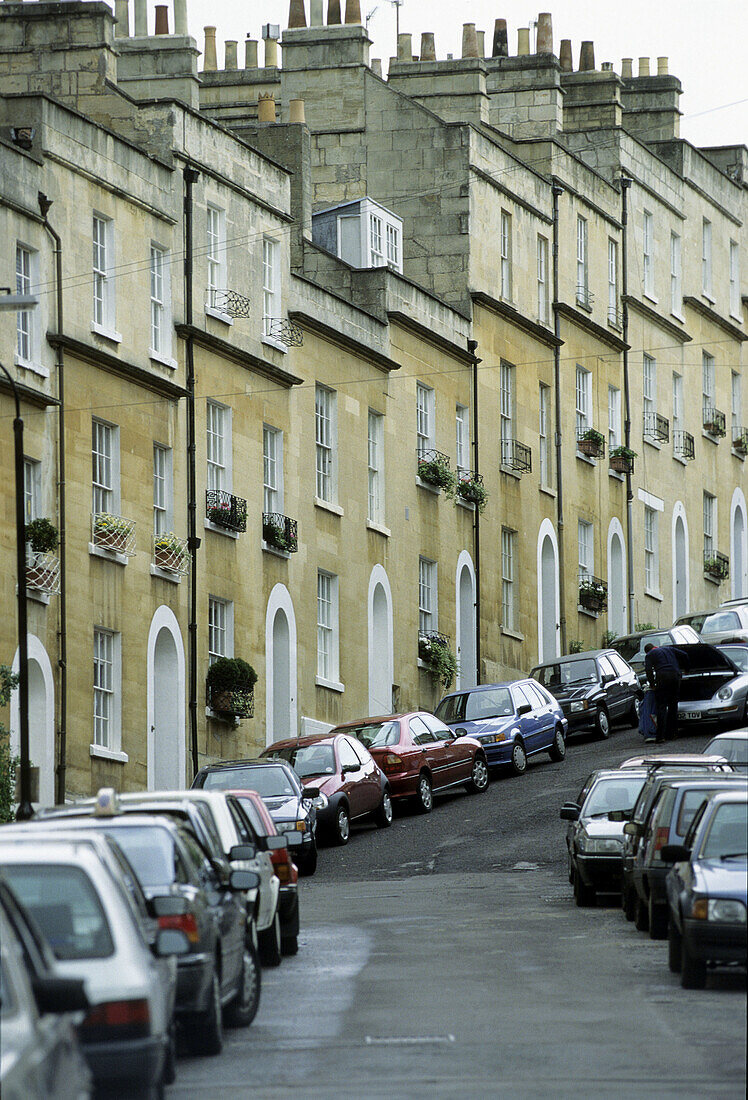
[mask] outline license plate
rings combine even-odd
[[[702,717],[701,712],[684,712],[684,719],[698,719]]]

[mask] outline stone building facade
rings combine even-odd
[[[270,741],[366,714],[436,704],[443,689],[428,667],[429,641],[446,636],[459,661],[459,686],[511,677],[576,644],[596,648],[606,635],[748,594],[747,417],[743,385],[746,314],[739,276],[746,211],[746,148],[696,149],[678,137],[678,81],[660,58],[657,75],[596,65],[588,44],[575,72],[566,42],[555,55],[549,21],[541,17],[537,49],[510,56],[499,19],[490,58],[468,23],[462,57],[439,60],[426,33],[417,59],[405,34],[384,80],[354,3],[344,23],[308,26],[303,4],[294,3],[280,43],[267,39],[263,68],[249,38],[242,69],[230,42],[220,71],[210,27],[202,59],[178,0],[173,33],[148,34],[146,4],[64,3],[6,3],[0,5],[0,283],[37,293],[37,309],[1,316],[0,355],[20,389],[25,427],[27,521],[47,516],[63,535],[57,551],[29,555],[31,750],[43,801],[89,793],[105,782],[121,788],[180,786],[204,760],[254,754]],[[219,655],[242,657],[257,670],[253,717],[229,721],[206,691],[207,668]],[[13,479],[5,478],[0,536],[4,606],[14,603]],[[484,510],[426,480],[445,467],[486,492]],[[0,659],[10,664],[16,647],[12,616],[0,632]],[[3,470],[12,469],[12,433],[0,433]],[[11,389],[0,379],[3,423],[11,424]],[[62,317],[58,308],[55,232],[60,237]]]

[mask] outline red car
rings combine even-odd
[[[413,799],[421,812],[429,813],[433,806],[433,795],[460,785],[475,793],[483,792],[488,788],[489,774],[485,755],[479,740],[466,736],[458,736],[431,713],[420,711],[371,718],[344,724],[333,730],[334,735],[345,733],[355,738],[369,750],[388,779],[393,800]]]
[[[275,742],[262,752],[261,758],[282,759],[293,767],[316,806],[318,828],[328,833],[337,844],[346,844],[349,838],[351,822],[371,815],[381,828],[392,824],[393,813],[389,781],[363,744],[353,736],[331,733]]]

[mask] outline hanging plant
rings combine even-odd
[[[429,484],[445,490],[448,496],[454,494],[456,485],[456,476],[450,468],[448,457],[437,454],[431,459],[419,458],[418,465],[418,475],[421,480]]]
[[[476,505],[478,512],[482,514],[485,508],[488,498],[486,490],[482,480],[482,476],[467,475],[457,481],[456,490],[457,494],[465,500]]]
[[[59,543],[59,534],[57,528],[46,518],[38,518],[25,525],[25,537],[32,550],[37,553],[48,553],[56,550]]]
[[[420,635],[419,640],[419,656],[427,666],[432,675],[440,681],[445,690],[449,689],[459,670],[458,661],[449,644],[449,640],[443,636]]]

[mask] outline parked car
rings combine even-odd
[[[560,705],[549,691],[533,680],[527,679],[477,687],[445,696],[436,707],[436,716],[460,736],[470,736],[480,742],[485,752],[489,766],[508,764],[516,776],[526,772],[528,756],[547,752],[554,761],[562,761],[566,755],[565,741],[568,724]]]
[[[264,841],[268,848],[275,873],[280,883],[278,912],[280,921],[282,955],[295,955],[298,950],[299,919],[298,870],[292,858],[289,846],[292,840],[301,844],[301,833],[279,834],[271,815],[260,795],[254,790],[236,790],[227,792],[235,796],[250,820],[260,843]]]
[[[568,723],[568,734],[594,731],[600,739],[608,738],[613,721],[621,721],[637,726],[639,703],[641,692],[637,676],[632,667],[614,649],[605,649],[564,656],[533,668],[531,675],[558,700]]]
[[[680,626],[687,625],[692,627],[696,632],[700,634],[704,620],[712,613],[714,609],[691,612],[680,616],[676,618],[673,626]]]
[[[687,663],[682,676],[678,700],[678,724],[685,729],[696,727],[700,729],[707,725],[738,725],[748,721],[748,673],[743,673],[727,654],[713,646],[702,643],[680,647]]]
[[[748,644],[719,644],[717,647],[721,653],[725,653],[737,667],[741,673],[748,673]]]
[[[317,824],[338,844],[346,844],[350,836],[350,822],[370,817],[381,827],[390,827],[393,817],[392,802],[388,780],[368,750],[355,739],[342,734],[311,735],[297,740],[277,741],[264,750],[261,757],[284,761],[294,769],[311,797],[324,796],[325,805],[317,805]]]
[[[663,850],[663,857],[674,864],[666,880],[669,908],[669,963],[671,971],[680,973],[683,988],[703,988],[706,982],[707,965],[734,963],[746,967],[746,920],[748,908],[748,797],[745,792],[730,791],[717,793],[703,803],[696,815],[683,845],[668,845]]]
[[[53,828],[55,821],[66,834],[96,830],[115,840],[135,874],[149,908],[161,928],[178,929],[185,934],[190,948],[177,961],[176,1017],[189,1038],[191,1051],[215,1056],[223,1046],[223,1022],[232,1027],[249,1026],[258,1010],[260,991],[260,966],[246,929],[247,921],[246,907],[237,885],[257,877],[255,872],[229,872],[213,866],[190,830],[165,816],[149,816],[136,812],[118,813],[114,802],[104,815],[97,814],[98,805],[87,816],[48,816],[24,827],[33,830]]]
[[[623,829],[625,818],[631,812],[647,776],[646,769],[624,771],[604,769],[592,773],[585,782],[576,801],[565,803],[560,810],[561,819],[568,821],[566,840],[569,876],[577,906],[584,907],[595,905],[597,892],[618,892],[621,887],[623,848]]]
[[[704,748],[704,754],[718,754],[726,758],[735,770],[744,774],[748,773],[748,727],[719,734],[710,741]]]
[[[249,759],[220,762],[205,766],[197,773],[192,783],[192,789],[219,790],[248,789],[257,791],[264,800],[280,834],[301,832],[301,845],[294,848],[294,859],[301,875],[313,875],[317,865],[317,805],[324,809],[327,799],[320,793],[314,799],[305,789],[292,767],[281,761]]]
[[[698,644],[701,640],[699,634],[689,625],[675,626],[668,628],[657,628],[636,632],[616,638],[611,642],[611,646],[627,661],[637,674],[640,684],[644,688],[647,683],[644,666],[645,654],[645,645],[652,643],[657,646]]]
[[[637,925],[646,925],[651,939],[663,939],[667,935],[668,911],[665,878],[672,864],[662,858],[662,850],[665,845],[683,843],[696,812],[706,796],[714,791],[738,788],[746,789],[746,777],[725,774],[686,777],[666,780],[660,785],[646,820],[642,823],[631,821],[624,824],[624,833],[639,837],[639,841],[632,865],[630,879],[637,896],[637,905],[642,916]]]
[[[458,735],[434,715],[423,711],[418,711],[361,720],[336,727],[332,732],[346,734],[360,742],[371,754],[387,778],[393,801],[413,800],[420,812],[429,813],[433,806],[433,795],[462,785],[472,792],[479,793],[488,789],[489,775],[485,752],[480,742],[473,738]]]
[[[714,645],[721,645],[731,643],[748,644],[748,600],[735,601],[729,606],[723,606],[706,617],[700,631],[702,641]]]
[[[173,1073],[173,1026],[176,985],[176,953],[187,951],[186,937],[175,930],[158,930],[156,923],[137,910],[109,838],[96,833],[85,837],[43,830],[16,830],[12,825],[0,833],[0,866],[14,893],[32,915],[53,951],[59,976],[84,978],[91,1008],[78,1027],[78,1036],[98,1090],[109,1096],[132,1090],[147,1096],[159,1091]]]
[[[733,772],[734,768],[725,757],[717,754],[693,753],[680,753],[668,752],[657,754],[651,753],[630,757],[619,765],[619,769],[646,767],[650,770],[671,767],[682,767],[687,769],[689,774],[702,768],[718,772]]]
[[[76,1036],[73,1024],[76,1014],[82,1015],[90,1009],[82,978],[60,978],[55,971],[54,957],[30,916],[19,903],[6,883],[0,878],[0,1038],[2,1053],[0,1059],[0,1092],[5,1100],[84,1100],[91,1096],[92,1077]]]

